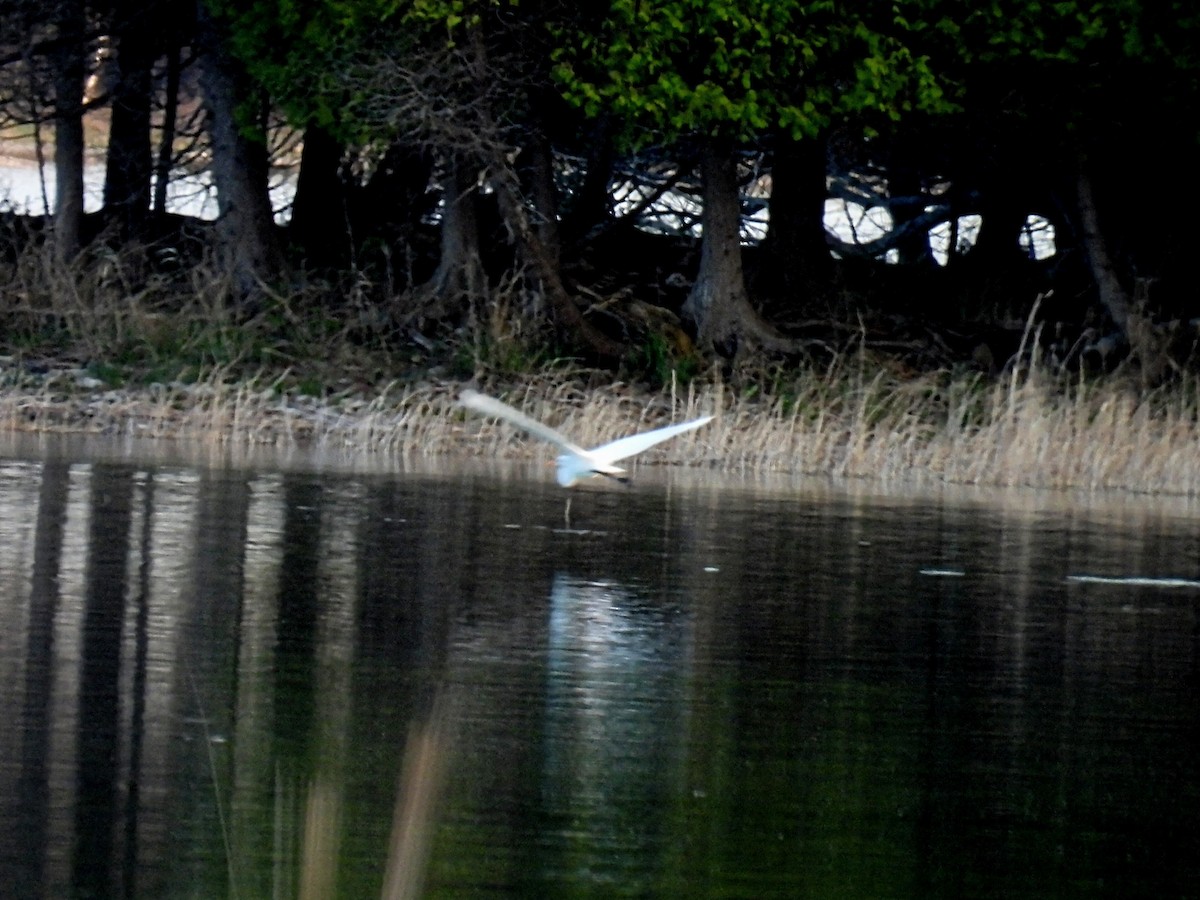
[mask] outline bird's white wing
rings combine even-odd
[[[606,464],[610,464],[637,454],[657,444],[677,435],[697,428],[712,420],[713,416],[709,415],[693,420],[668,426],[622,438],[600,446],[588,451],[589,456],[593,459]]]
[[[584,455],[586,451],[549,426],[539,422],[499,400],[472,390],[466,390],[460,395],[459,404],[483,415],[502,419],[534,436],[553,444],[566,453],[577,455]]]

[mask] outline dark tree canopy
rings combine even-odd
[[[942,0],[850,5],[817,0],[614,0],[598,5],[502,0],[203,0],[198,7],[150,0],[57,1],[51,7],[10,0],[0,5],[0,112],[7,132],[55,139],[53,229],[67,258],[92,239],[145,240],[163,232],[165,184],[186,155],[208,167],[220,196],[220,220],[210,239],[242,299],[308,271],[347,272],[378,287],[373,302],[400,330],[483,315],[496,290],[526,284],[523,317],[547,322],[556,341],[616,362],[637,339],[632,317],[593,300],[600,292],[621,293],[680,315],[701,353],[806,352],[812,324],[876,308],[987,329],[1052,290],[1050,308],[1072,335],[1112,336],[1136,356],[1163,351],[1195,315],[1188,265],[1195,236],[1197,126],[1193,113],[1200,90],[1200,11],[1182,1],[1041,2],[1010,0],[973,7]],[[104,121],[103,228],[86,226],[81,210],[84,122]],[[267,192],[271,164],[298,167],[289,225],[277,224]],[[281,126],[297,135],[302,152],[272,157],[271,136]],[[198,154],[186,127],[202,109],[206,128]]]

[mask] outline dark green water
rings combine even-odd
[[[647,475],[631,490],[586,490],[574,496],[571,529],[563,528],[563,494],[543,472],[531,480],[492,471],[448,476],[245,471],[58,459],[0,461],[0,880],[11,897],[901,897],[1192,897],[1200,895],[1200,519],[1145,503],[1087,511],[1035,498],[865,500],[832,490],[783,493]]]

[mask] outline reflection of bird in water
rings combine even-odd
[[[570,487],[582,480],[595,475],[603,475],[626,483],[625,470],[613,464],[642,452],[672,437],[699,427],[713,419],[711,415],[622,438],[589,450],[577,445],[555,430],[496,399],[468,389],[460,397],[460,404],[477,413],[502,419],[558,447],[561,452],[556,461],[556,478],[561,486]],[[569,498],[567,512],[569,518]]]

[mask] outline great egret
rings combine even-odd
[[[589,450],[580,447],[555,430],[535,420],[499,400],[472,390],[465,390],[460,396],[460,405],[486,416],[500,418],[558,447],[561,453],[556,460],[556,475],[558,483],[564,487],[570,487],[582,480],[595,475],[602,475],[626,482],[625,470],[613,464],[639,453],[676,435],[701,427],[712,419],[711,415],[622,438]]]

